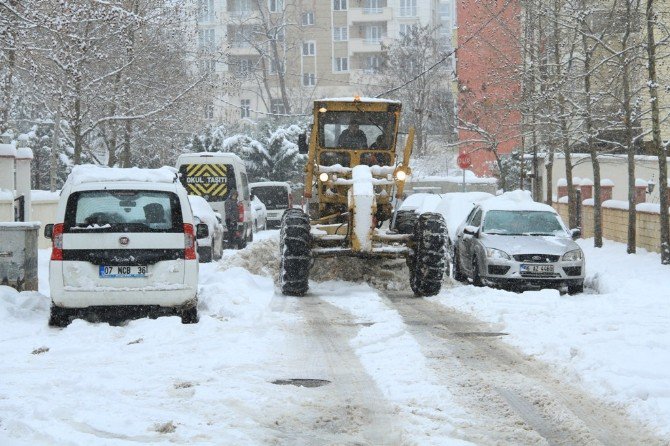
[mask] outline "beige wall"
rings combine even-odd
[[[14,217],[13,200],[0,200],[0,221],[6,222],[10,222],[14,221]]]
[[[600,155],[601,179],[611,179],[615,184],[612,197],[615,200],[628,200],[628,189],[627,160],[626,155]],[[653,203],[659,203],[658,186],[658,162],[656,157],[648,156],[636,156],[635,176],[646,181],[653,179],[656,184],[654,192],[650,195],[646,195],[646,202]],[[589,155],[583,154],[573,155],[573,177],[593,179],[593,170]],[[556,156],[553,165],[553,180],[552,195],[557,195],[557,189],[556,185],[559,179],[566,177],[565,166],[565,160],[563,156]],[[546,185],[544,180],[546,173],[543,159],[540,159],[540,170],[542,176],[543,196],[545,198]]]
[[[655,252],[660,252],[660,214],[641,211],[638,210],[636,224],[636,247]],[[628,211],[622,209],[602,207],[603,231],[603,238],[622,243],[627,243],[628,219]],[[582,205],[582,238],[588,238],[593,237],[593,206],[587,205]],[[563,203],[555,203],[554,206],[561,216],[564,222],[567,222],[568,210],[568,205]]]
[[[36,221],[40,222],[40,225],[38,241],[38,247],[42,249],[51,247],[51,241],[43,236],[45,224],[55,223],[58,203],[58,199],[53,200],[49,200],[33,201],[32,206],[32,221]]]

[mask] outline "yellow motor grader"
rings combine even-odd
[[[440,290],[445,267],[446,230],[444,218],[438,213],[426,213],[417,217],[413,226],[401,225],[404,230],[382,229],[384,221],[394,220],[394,205],[402,198],[405,182],[411,173],[409,162],[412,150],[414,130],[410,129],[401,162],[396,159],[401,105],[398,101],[354,98],[326,99],[315,101],[313,111],[313,123],[309,137],[301,134],[298,143],[300,153],[307,154],[305,186],[306,211],[296,208],[287,210],[282,219],[280,234],[280,281],[283,294],[301,296],[307,292],[310,267],[315,257],[351,256],[369,258],[405,258],[409,267],[411,288],[417,296],[436,295]]]

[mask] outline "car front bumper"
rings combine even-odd
[[[581,261],[561,261],[552,263],[542,264],[544,266],[553,266],[553,272],[547,273],[531,273],[522,271],[521,265],[528,262],[520,262],[513,260],[497,260],[487,262],[484,266],[481,276],[482,281],[485,285],[492,286],[500,286],[514,288],[559,288],[567,286],[578,286],[583,284],[585,275],[585,262]]]

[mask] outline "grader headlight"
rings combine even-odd
[[[410,171],[409,167],[407,167],[400,165],[402,166],[397,167],[394,173],[394,176],[397,181],[403,182],[406,180],[410,173]]]
[[[320,181],[323,182],[327,182],[329,180],[329,176],[328,173],[324,172],[322,172],[319,176]]]

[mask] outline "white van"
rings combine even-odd
[[[249,242],[253,240],[253,234],[249,185],[245,165],[241,158],[234,153],[218,152],[201,152],[195,153],[181,154],[177,160],[176,166],[180,174],[180,179],[188,194],[201,196],[207,200],[213,209],[221,215],[224,222],[226,221],[224,204],[229,195],[230,191],[234,189],[238,191],[238,215],[234,217],[238,220],[238,229],[235,235],[235,247],[242,248]],[[224,223],[224,240],[229,240],[228,230]]]
[[[289,183],[285,182],[267,181],[269,182],[258,182],[250,183],[251,194],[259,199],[265,204],[267,211],[267,227],[276,227],[280,226],[283,213],[293,206],[293,199],[291,191],[291,187]]]
[[[85,165],[74,167],[62,190],[57,211],[57,223],[45,225],[45,236],[52,239],[53,245],[49,269],[49,278],[52,304],[49,325],[64,326],[88,309],[104,313],[110,310],[121,312],[128,307],[142,307],[170,314],[180,315],[183,323],[197,323],[198,258],[196,252],[196,238],[207,237],[207,225],[194,225],[194,219],[185,189],[178,180],[175,169],[167,167],[159,169],[122,169]]]

